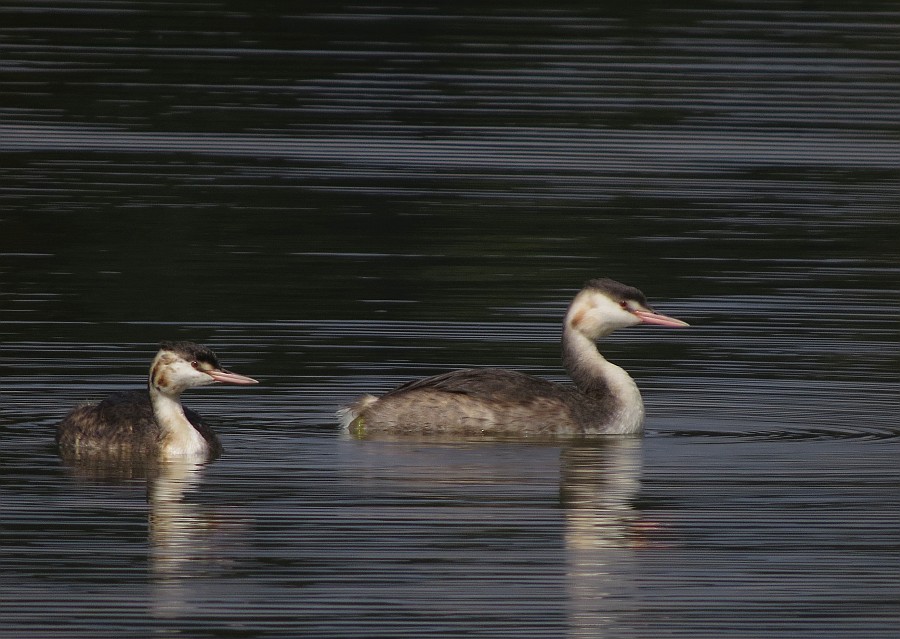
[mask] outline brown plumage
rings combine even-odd
[[[56,439],[62,456],[71,459],[86,457],[130,458],[215,457],[221,453],[222,447],[218,438],[197,413],[182,406],[179,397],[188,388],[219,382],[238,384],[251,384],[257,381],[222,369],[214,352],[203,346],[188,342],[163,342],[151,366],[147,390],[136,390],[117,393],[96,404],[83,404],[74,409],[58,424]]]
[[[78,451],[81,455],[106,454],[114,456],[157,456],[165,446],[166,433],[156,420],[148,391],[144,390],[133,390],[115,393],[98,403],[80,405],[71,411],[58,426],[56,440],[61,451]],[[219,438],[213,430],[202,422],[200,415],[187,407],[183,407],[184,413],[191,425],[200,433],[209,447],[209,458],[221,455],[222,447]]]
[[[640,290],[609,279],[599,279],[588,282],[569,307],[563,327],[563,362],[575,386],[562,385],[516,372],[498,369],[463,369],[407,383],[377,398],[368,394],[338,412],[342,426],[356,436],[422,433],[450,435],[550,435],[635,434],[641,432],[644,412],[640,393],[630,376],[622,369],[604,359],[596,349],[595,341],[619,328],[645,323],[674,327],[688,324],[652,311]]]

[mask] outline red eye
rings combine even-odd
[[[625,310],[630,311],[630,309],[627,301],[623,300],[621,301],[620,302],[620,307]]]
[[[199,368],[199,364],[197,361],[193,361],[192,360],[191,365],[194,369],[198,369]]]

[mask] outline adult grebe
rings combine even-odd
[[[235,384],[256,384],[257,380],[222,369],[215,354],[209,348],[189,342],[163,342],[151,365],[147,391],[139,390],[116,393],[97,404],[76,406],[58,425],[56,439],[63,456],[155,457],[164,459],[181,457],[210,458],[221,454],[222,448],[217,436],[194,411],[184,408],[180,402],[180,394],[189,388],[220,382]]]
[[[643,292],[607,278],[590,280],[573,300],[565,316],[562,340],[563,363],[576,387],[564,386],[517,372],[498,369],[464,369],[407,383],[378,398],[368,394],[338,412],[342,427],[356,436],[411,433],[513,435],[639,434],[642,430],[644,411],[640,393],[633,379],[621,368],[607,361],[597,350],[595,341],[619,328],[645,324],[673,327],[689,326],[685,322],[657,313],[650,308]]]

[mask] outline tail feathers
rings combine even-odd
[[[377,397],[368,394],[361,397],[351,404],[340,408],[337,412],[337,417],[343,430],[349,430],[351,425],[361,414],[364,409],[377,401]]]

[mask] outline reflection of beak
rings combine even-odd
[[[633,314],[639,318],[643,324],[649,324],[670,327],[687,327],[689,324],[680,320],[648,310],[634,310]]]
[[[245,385],[258,383],[258,381],[252,378],[221,369],[219,370],[206,371],[216,382],[236,384]]]

